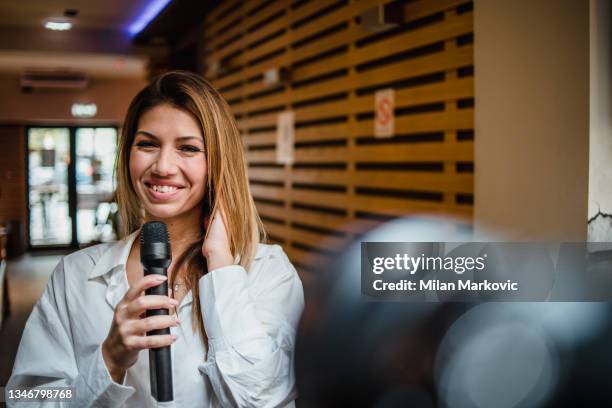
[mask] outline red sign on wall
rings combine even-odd
[[[378,138],[392,137],[395,133],[394,122],[394,112],[395,106],[394,89],[388,89],[377,91],[375,95],[375,109],[374,132],[374,136]]]

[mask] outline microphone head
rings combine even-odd
[[[158,221],[152,221],[144,224],[141,230],[140,239],[141,249],[140,247],[141,261],[145,267],[145,268],[153,262],[158,266],[161,261],[161,266],[168,266],[171,260],[171,251],[168,234],[167,227],[165,223]]]
[[[146,243],[152,243],[154,242],[165,243],[169,242],[167,227],[165,223],[160,221],[152,221],[144,224],[142,228],[140,237],[142,246]]]

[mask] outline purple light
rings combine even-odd
[[[161,12],[172,0],[151,0],[146,6],[140,14],[128,27],[128,31],[132,37],[139,33]]]

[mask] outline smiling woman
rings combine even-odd
[[[295,395],[293,360],[296,327],[304,305],[302,284],[295,270],[280,246],[262,244],[264,233],[249,189],[244,153],[237,126],[225,101],[206,81],[196,75],[183,72],[169,72],[155,79],[137,95],[128,109],[119,144],[117,163],[117,199],[123,223],[123,240],[113,244],[104,244],[81,250],[62,259],[28,321],[7,390],[28,387],[74,387],[77,406],[156,406],[150,392],[148,358],[140,350],[171,345],[173,358],[172,377],[176,405],[190,407],[243,406],[292,406]],[[166,222],[171,243],[172,262],[168,270],[172,290],[169,296],[142,295],[145,289],[160,285],[163,281],[153,275],[144,276],[140,260],[140,243],[136,238],[143,223],[154,220]],[[144,317],[148,309],[171,308],[172,315]],[[146,336],[147,331],[170,328],[170,334]]]

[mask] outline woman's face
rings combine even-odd
[[[130,152],[129,168],[131,181],[149,219],[167,219],[179,216],[187,216],[200,211],[200,204],[205,194],[207,167],[203,136],[198,124],[190,114],[169,105],[159,105],[145,112],[140,118],[134,140]]]

